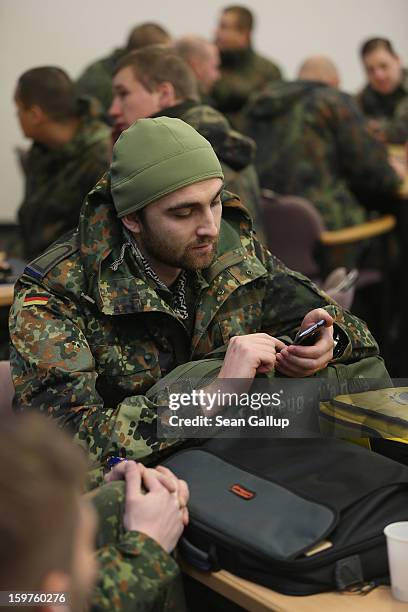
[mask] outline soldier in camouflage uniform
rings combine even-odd
[[[249,10],[240,6],[232,6],[223,10],[216,33],[215,40],[220,52],[221,64],[221,77],[216,83],[211,93],[215,105],[228,119],[235,129],[243,130],[244,126],[242,115],[242,110],[251,95],[264,89],[269,82],[282,79],[280,69],[276,64],[256,53],[251,46],[251,35],[253,27],[253,16]]]
[[[378,358],[378,346],[363,322],[339,307],[302,275],[289,270],[254,239],[251,218],[237,199],[222,189],[222,171],[211,145],[188,124],[173,118],[141,119],[124,131],[115,146],[111,170],[90,193],[82,209],[78,231],[27,266],[16,286],[15,299],[10,315],[11,365],[19,410],[34,409],[54,417],[90,455],[93,483],[101,483],[101,466],[111,454],[153,463],[179,447],[179,440],[158,438],[156,428],[160,404],[152,390],[157,381],[165,382],[178,365],[181,370],[180,377],[201,359],[206,365],[209,354],[227,348],[218,377],[251,381],[257,372],[276,371],[287,376],[310,376],[329,365],[345,364],[369,357]],[[326,322],[319,339],[312,347],[291,346],[296,332],[323,318]],[[168,401],[162,393],[160,403]]]
[[[329,59],[320,57],[307,60],[300,73],[300,80],[273,84],[250,104],[247,110],[248,132],[257,143],[256,166],[262,187],[271,189],[281,194],[291,194],[308,198],[318,209],[328,230],[335,230],[362,222],[367,218],[365,208],[386,207],[396,196],[401,180],[389,164],[384,146],[373,138],[368,131],[365,120],[351,97],[334,87],[337,81],[337,72]]]
[[[408,139],[408,71],[402,67],[401,59],[396,53],[390,41],[382,38],[375,38],[367,41],[362,45],[361,56],[369,82],[359,94],[357,100],[364,114],[370,119],[369,124],[374,134],[382,140],[389,143],[404,144]]]
[[[30,70],[22,75],[18,81],[15,97],[21,127],[25,135],[34,141],[24,162],[25,182],[25,194],[18,215],[21,237],[21,248],[23,257],[28,260],[38,255],[63,234],[76,227],[82,202],[89,191],[108,168],[111,150],[111,139],[108,127],[96,119],[92,100],[75,98],[73,85],[68,76],[59,68],[45,67]]]
[[[125,48],[117,48],[107,57],[97,60],[87,67],[77,80],[76,85],[77,91],[79,95],[89,95],[98,99],[102,107],[102,113],[105,119],[108,120],[108,111],[112,102],[112,75],[117,63],[124,55],[133,50],[153,44],[162,44],[166,45],[171,43],[171,36],[160,25],[153,23],[146,23],[135,27],[130,34]]]
[[[193,74],[185,62],[171,50],[155,47],[151,47],[128,54],[119,62],[114,74],[114,97],[110,112],[115,132],[118,134],[139,118],[165,116],[179,118],[192,126],[211,143],[222,165],[226,189],[237,194],[249,209],[254,218],[256,231],[261,232],[259,220],[260,192],[258,179],[253,163],[255,156],[255,145],[252,140],[231,129],[226,118],[214,109],[197,101],[197,84]]]
[[[0,568],[0,583],[4,590],[64,592],[66,599],[64,610],[102,612],[183,612],[185,607],[179,568],[166,549],[174,548],[188,517],[187,513],[188,491],[185,483],[179,480],[168,470],[147,470],[133,462],[126,462],[114,468],[107,478],[109,482],[93,492],[91,496],[80,497],[86,462],[70,440],[48,421],[38,415],[26,415],[22,418],[9,418],[0,431],[0,458],[2,466],[0,511],[0,530],[2,545]],[[44,604],[30,606],[30,610],[44,610]],[[149,492],[141,493],[141,481]],[[136,528],[143,525],[143,533]],[[92,504],[97,512],[97,521]]]

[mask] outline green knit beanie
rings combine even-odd
[[[185,186],[212,178],[224,178],[220,163],[210,143],[193,128],[179,119],[162,117],[151,119],[140,119],[122,133],[113,150],[113,160],[111,166],[111,191],[118,218],[141,209],[150,203]]]

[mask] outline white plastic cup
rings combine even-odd
[[[386,537],[392,592],[393,596],[397,599],[404,602],[408,602],[408,521],[403,521],[390,524],[385,527],[384,532]]]

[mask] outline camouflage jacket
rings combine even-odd
[[[98,487],[92,497],[92,503],[97,511],[99,527],[97,537],[97,557],[99,568],[99,579],[91,600],[91,612],[184,612],[185,604],[180,571],[176,562],[160,545],[146,535],[138,532],[125,532],[123,526],[125,487],[123,480]]]
[[[288,269],[253,239],[251,219],[243,206],[227,192],[223,193],[223,216],[216,261],[204,271],[190,274],[187,283],[194,298],[192,327],[188,328],[173,310],[170,291],[163,292],[140,268],[131,249],[124,247],[123,226],[116,216],[111,196],[109,179],[107,175],[97,184],[84,203],[78,230],[68,242],[55,246],[29,265],[16,285],[15,300],[10,313],[11,359],[12,374],[16,390],[15,405],[18,409],[36,409],[52,416],[73,433],[77,442],[87,450],[97,475],[100,464],[110,455],[122,455],[149,463],[156,460],[175,440],[159,440],[156,431],[158,406],[145,395],[155,383],[178,366],[206,358],[209,353],[227,344],[232,336],[264,331],[274,336],[286,336],[293,339],[305,314],[316,307],[325,307],[334,318],[345,340],[344,349],[336,361],[345,363],[378,354],[378,346],[364,324],[332,301],[303,276]]]
[[[252,94],[259,92],[270,82],[282,78],[280,69],[276,64],[254,52],[251,47],[244,50],[224,52],[220,52],[221,64],[221,78],[215,84],[211,94],[216,107],[227,116],[232,126],[236,129],[242,129],[242,120],[241,111]]]
[[[125,49],[117,48],[110,55],[94,62],[88,66],[76,81],[76,88],[79,95],[87,95],[95,97],[101,104],[104,118],[108,120],[108,111],[112,103],[112,73],[117,62],[125,53]]]
[[[408,140],[408,70],[403,70],[401,83],[398,86],[392,93],[385,95],[376,91],[368,84],[364,88],[357,96],[357,100],[364,114],[369,118],[377,119],[384,133],[385,138],[388,143],[403,144]]]
[[[34,143],[29,151],[26,162],[25,193],[24,199],[18,213],[22,244],[21,246],[24,258],[28,260],[37,256],[63,234],[77,226],[82,203],[86,195],[105,172],[109,164],[111,149],[109,128],[91,116],[88,110],[90,105],[86,104],[79,128],[72,141],[57,149],[51,149],[39,143]]]
[[[385,148],[369,134],[365,120],[351,97],[322,83],[301,81],[276,83],[272,85],[249,105],[246,112],[249,133],[257,144],[256,166],[262,187],[271,189],[279,193],[306,197],[314,204],[322,216],[327,229],[334,230],[365,221],[365,211],[362,204],[368,208],[385,207],[397,191],[400,181],[388,162]]]
[[[180,104],[165,109],[153,116],[167,116],[181,119],[193,127],[208,140],[214,149],[221,163],[225,179],[225,188],[229,191],[238,195],[241,200],[250,211],[254,219],[255,227],[258,233],[261,229],[259,221],[260,197],[260,188],[257,174],[253,164],[255,157],[255,143],[249,138],[232,129],[227,120],[221,113],[207,105],[200,104],[191,100],[188,100]]]

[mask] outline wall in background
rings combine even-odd
[[[13,220],[23,192],[23,183],[14,152],[15,146],[27,146],[19,130],[12,99],[16,78],[24,71],[34,66],[55,64],[65,68],[73,78],[77,77],[84,67],[95,59],[108,54],[113,48],[123,45],[131,27],[144,21],[156,21],[162,23],[176,37],[189,32],[211,37],[214,29],[220,8],[231,3],[220,0],[191,1],[185,0],[151,0],[144,2],[132,0],[32,0],[0,0],[0,55],[2,59],[0,112],[1,122],[0,159],[2,190],[2,203],[0,209],[0,222]],[[358,58],[358,49],[362,40],[377,35],[390,37],[404,60],[408,62],[408,0],[270,0],[251,0],[245,3],[256,15],[255,47],[263,54],[272,58],[280,64],[287,78],[294,78],[297,68],[304,57],[318,53],[327,54],[335,60],[340,70],[344,90],[354,92],[365,82]]]

